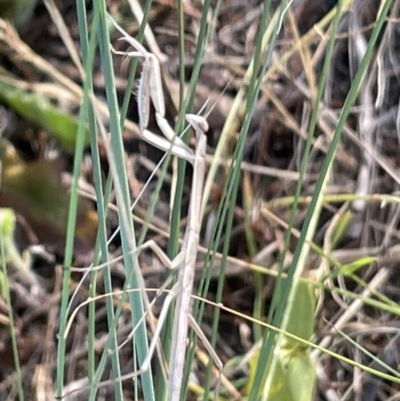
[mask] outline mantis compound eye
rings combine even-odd
[[[207,120],[204,117],[192,114],[187,114],[186,117],[187,122],[194,128],[196,132],[201,131],[202,133],[206,133],[208,131],[209,127]]]

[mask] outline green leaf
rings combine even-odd
[[[313,399],[314,388],[316,379],[315,368],[307,350],[302,350],[304,351],[296,352],[295,356],[289,360],[286,375],[286,382],[289,388],[291,400],[295,401],[309,401]]]
[[[339,268],[334,270],[329,276],[329,278],[333,279],[340,275],[345,276],[350,276],[352,275],[360,269],[370,265],[371,264],[375,262],[377,258],[375,257],[368,256],[359,259],[349,264],[343,265],[343,266]]]
[[[350,222],[353,217],[353,213],[352,212],[348,210],[340,217],[339,221],[334,230],[331,241],[331,249],[335,249],[345,233]]]
[[[61,145],[66,151],[73,152],[75,147],[76,137],[78,129],[78,121],[68,114],[53,106],[48,99],[42,94],[19,88],[4,82],[4,77],[0,77],[0,100],[13,110],[29,123],[41,127],[49,132],[59,141]],[[87,132],[86,137],[85,145],[89,144]]]
[[[18,27],[22,27],[22,26],[32,15],[33,10],[38,0],[0,0],[0,18],[6,19],[13,23]]]
[[[6,263],[11,263],[17,270],[21,272],[25,272],[27,268],[26,264],[20,253],[17,248],[14,241],[14,236],[16,224],[16,218],[15,214],[13,210],[9,208],[0,208],[0,236],[2,237],[2,241],[4,249]]]
[[[291,308],[289,322],[287,328],[286,328],[288,332],[296,336],[305,340],[309,340],[313,332],[314,326],[314,316],[316,299],[313,287],[308,282],[300,280],[297,284],[295,290],[294,301]],[[285,344],[294,343],[298,344],[298,341],[286,337]]]
[[[263,387],[267,379],[267,375],[271,374],[272,358],[275,358],[274,365],[273,376],[271,380],[272,385],[269,388],[268,401],[311,401],[314,389],[315,381],[315,369],[308,352],[308,349],[298,340],[284,336],[285,337],[279,350],[275,344],[275,351],[271,353],[268,362],[265,363],[264,368]],[[305,281],[299,280],[294,290],[295,294],[292,305],[288,310],[290,311],[289,322],[287,326],[287,331],[296,336],[305,340],[309,340],[313,332],[314,326],[314,321],[315,305],[316,299],[312,285]],[[250,360],[250,371],[249,380],[246,389],[246,393],[249,394],[253,385],[256,369],[260,369],[259,352]]]
[[[39,160],[27,163],[19,158],[11,144],[4,140],[0,140],[1,179],[0,206],[12,208],[15,212],[23,216],[35,233],[41,243],[51,245],[58,251],[63,252],[68,217],[69,199],[69,190],[62,184],[61,175],[63,168],[63,163],[62,159],[52,160]],[[82,257],[93,249],[97,231],[97,215],[92,209],[90,203],[81,197],[78,206],[78,221],[75,236],[75,250]]]

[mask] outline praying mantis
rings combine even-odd
[[[205,134],[208,129],[208,124],[205,118],[194,114],[186,114],[186,120],[194,129],[196,136],[196,147],[195,152],[178,137],[168,123],[165,117],[165,105],[162,87],[160,66],[156,56],[149,52],[136,40],[130,36],[115,24],[116,28],[124,35],[122,39],[128,42],[135,50],[131,52],[118,52],[113,50],[114,53],[130,57],[138,57],[142,59],[143,71],[139,81],[137,98],[139,119],[139,130],[144,140],[157,147],[189,162],[193,165],[193,180],[186,231],[182,248],[176,257],[171,261],[159,247],[153,242],[148,244],[165,264],[172,269],[179,269],[178,278],[170,293],[166,297],[149,349],[148,357],[141,367],[140,371],[147,369],[157,344],[158,338],[172,301],[176,299],[174,315],[171,351],[171,357],[169,365],[169,376],[167,390],[168,401],[179,401],[181,392],[189,323],[204,341],[205,337],[191,315],[191,299],[193,288],[197,250],[201,225],[201,207],[205,173],[205,162],[207,139]],[[150,100],[154,106],[156,121],[164,137],[158,136],[151,132],[147,128],[149,120]],[[210,345],[209,350],[221,374],[222,364]]]

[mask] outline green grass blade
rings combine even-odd
[[[133,224],[130,215],[130,198],[124,162],[124,153],[118,104],[115,90],[114,73],[110,51],[110,42],[106,14],[105,1],[94,2],[94,10],[100,14],[99,46],[105,78],[107,99],[110,114],[111,152],[110,167],[113,175],[117,198],[121,238],[128,288],[135,289],[143,289],[144,285],[137,259],[136,252],[130,252],[136,248]],[[133,346],[137,353],[139,366],[143,364],[148,352],[147,335],[146,327],[142,318],[144,311],[143,303],[148,299],[143,291],[131,291],[128,295],[132,310],[131,314],[133,327],[140,322],[134,341]],[[144,400],[154,400],[154,389],[151,368],[141,376]]]
[[[58,397],[62,397],[64,382],[64,366],[66,346],[66,339],[65,335],[67,320],[67,314],[69,297],[70,273],[69,267],[71,267],[73,255],[78,199],[78,185],[85,141],[86,133],[86,119],[89,101],[87,88],[89,87],[90,83],[88,79],[85,79],[85,86],[86,90],[80,112],[80,116],[76,143],[74,164],[73,171],[73,178],[71,186],[71,191],[68,222],[66,238],[66,243],[64,261],[64,267],[62,285],[62,289],[60,313],[60,320],[59,339],[57,357],[57,376],[56,393]]]

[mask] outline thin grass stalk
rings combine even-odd
[[[180,85],[179,90],[179,111],[184,109],[184,97],[185,75],[185,34],[184,11],[183,2],[177,1],[177,9],[178,31],[178,56],[179,58],[178,75]]]
[[[1,295],[5,302],[7,308],[11,343],[12,352],[14,365],[17,388],[18,396],[19,401],[24,401],[24,395],[22,379],[22,375],[20,363],[19,358],[17,338],[15,328],[14,313],[11,301],[11,297],[8,278],[7,263],[6,252],[4,239],[10,235],[2,233],[4,222],[1,226],[0,237],[0,263],[1,273],[3,277],[0,284],[1,290]]]
[[[352,337],[348,335],[340,329],[336,329],[340,335],[357,349],[359,350],[372,361],[377,365],[390,373],[395,377],[400,380],[400,372],[392,367],[385,363],[380,359],[356,341],[352,339]],[[360,370],[364,370],[363,368]]]
[[[114,353],[118,353],[118,348],[114,348],[114,351],[110,352],[111,348],[112,350],[114,340],[111,334],[108,338],[104,347],[103,353],[97,367],[96,373],[93,381],[91,391],[87,401],[95,401],[96,399],[97,386],[98,386],[102,378],[107,362],[108,358]],[[110,323],[108,318],[109,332],[112,333],[116,332],[116,329],[118,324],[118,320],[122,312],[123,300],[127,292],[126,284],[123,289],[120,297],[120,301],[118,304],[111,322]],[[134,383],[135,391],[137,391],[137,382],[135,379]],[[111,298],[112,291],[105,297],[107,298]],[[120,376],[116,376],[117,380]],[[136,369],[136,364],[133,368]]]
[[[88,49],[89,45],[88,40],[87,17],[85,4],[78,1],[76,4],[78,25],[82,55],[86,78],[90,81],[93,79],[90,77],[94,56],[94,47],[93,50],[92,62],[91,64],[88,55]],[[88,305],[88,368],[87,366],[88,380],[90,385],[93,381],[95,370],[95,351],[94,342],[96,337],[95,332],[95,302]],[[88,122],[89,126],[90,140],[94,139],[97,143],[97,138],[94,118],[93,114],[89,118]],[[96,297],[96,273],[91,273],[90,276],[89,297]],[[98,24],[93,20],[92,29],[92,34],[96,35],[95,31]],[[83,102],[88,101],[88,93],[83,90]],[[82,118],[86,117],[82,113]]]
[[[385,304],[394,308],[398,311],[397,314],[399,314],[400,312],[400,308],[399,304],[389,298],[378,291],[374,290],[371,290],[372,293],[374,297],[376,297],[378,301],[385,303]],[[365,290],[370,289],[370,285],[362,279],[354,274],[347,276],[354,281],[359,287],[360,288]]]
[[[100,262],[103,264],[108,264],[109,260],[107,234],[106,224],[107,218],[108,205],[112,189],[112,177],[110,176],[106,183],[104,193],[103,190],[100,157],[98,150],[97,141],[97,130],[90,130],[91,150],[94,180],[97,202],[97,211],[99,219],[95,256],[93,262],[94,267]],[[110,297],[106,297],[106,303],[107,319],[109,336],[107,344],[104,349],[103,354],[106,358],[111,357],[113,376],[118,379],[121,375],[118,351],[117,332],[117,325],[122,308],[121,308],[114,313],[114,302]],[[101,273],[104,284],[104,289],[106,294],[112,294],[113,288],[110,267],[106,265]],[[97,368],[96,375],[93,380],[94,385],[100,381],[105,367],[105,363]],[[122,399],[122,383],[116,382],[114,385],[116,389],[115,392],[117,400]],[[92,117],[92,108],[89,111],[89,121]],[[98,271],[92,275],[97,278]],[[123,297],[119,301],[122,307]],[[94,301],[93,303],[94,315],[95,316]],[[97,252],[100,248],[100,253]]]
[[[86,101],[84,100],[81,108],[74,157],[73,176],[71,186],[71,190],[67,228],[64,261],[64,265],[61,297],[59,339],[57,355],[57,376],[56,393],[57,397],[62,397],[64,382],[64,374],[65,360],[66,342],[65,331],[68,318],[67,314],[69,295],[69,289],[71,273],[69,269],[72,263],[75,234],[77,210],[78,204],[78,185],[85,141],[86,129],[86,120],[88,100],[86,95]]]
[[[369,298],[361,298],[363,305],[378,309],[382,311],[382,312],[386,312],[400,317],[400,309],[398,304],[393,304],[393,302],[389,302],[384,299],[381,301],[375,299]],[[351,291],[338,288],[333,289],[325,286],[316,286],[317,289],[322,287],[324,291],[330,292],[334,292],[337,294],[352,300],[359,300],[360,298],[359,294],[355,294]],[[369,289],[369,286],[364,287]]]
[[[181,205],[183,194],[184,181],[186,168],[186,161],[178,159],[178,168],[177,170],[178,176],[171,216],[171,224],[170,237],[168,244],[167,253],[171,260],[175,257],[178,251],[178,245],[180,233],[180,227]],[[185,115],[188,109],[189,108],[184,107],[184,94],[185,72],[185,47],[183,6],[182,2],[178,2],[177,10],[178,14],[178,43],[179,65],[178,72],[180,85],[178,119],[176,126],[176,132],[182,132],[184,128]],[[187,143],[189,132],[183,135],[182,139]],[[191,87],[189,90],[189,96],[192,89]],[[203,8],[203,14],[205,12]]]
[[[247,187],[243,191],[244,218],[244,229],[248,253],[250,260],[254,260],[254,258],[258,252],[255,236],[251,225],[252,221],[251,220],[252,197],[245,195],[250,192]],[[261,272],[253,271],[254,295],[253,316],[256,321],[261,321],[264,315],[264,305],[265,303],[263,297],[265,282],[265,277]],[[253,325],[253,341],[256,342],[262,338],[262,327],[255,322]],[[251,185],[249,177],[244,177],[244,186]]]
[[[108,262],[108,255],[106,221],[107,202],[108,196],[105,197],[103,192],[100,160],[95,119],[93,109],[89,106],[88,113],[88,117],[93,170],[97,202],[97,208],[99,220],[98,231],[95,256],[93,262],[95,266],[101,260],[102,264]],[[89,83],[84,86],[84,94],[93,94],[92,75],[92,71],[98,27],[98,20],[99,14],[96,13],[92,22],[90,45],[88,41],[86,10],[82,2],[77,2],[79,29],[81,40],[82,55],[85,62],[85,70],[86,78]],[[113,301],[110,297],[106,297],[106,306],[109,331],[109,336],[111,345],[107,351],[111,357],[113,376],[120,377],[121,373],[120,369],[119,356],[115,351],[118,347],[115,326],[113,329],[114,310]],[[95,367],[95,355],[94,342],[96,337],[95,328],[95,302],[89,303],[89,331],[88,350],[89,354],[88,363],[88,372],[89,382],[91,385],[94,379]],[[106,293],[112,293],[112,284],[110,270],[108,266],[104,268],[102,276],[104,281],[105,289]],[[96,282],[97,272],[91,273],[90,295],[93,299],[96,295]],[[122,383],[117,381],[114,385],[115,396],[117,400],[123,399]],[[97,251],[100,247],[101,251],[101,258]]]
[[[97,303],[93,302],[88,305],[88,336],[87,343],[88,341],[87,352],[87,374],[89,386],[93,383],[95,375],[96,363],[95,338],[96,340],[96,304]],[[97,272],[91,272],[89,280],[89,297],[94,299],[97,294]],[[99,258],[94,258],[92,263],[96,264],[98,259]],[[95,246],[95,254],[98,254],[98,246]],[[99,221],[100,224],[100,218]]]
[[[137,289],[141,291],[129,291],[128,295],[131,309],[132,324],[140,323],[133,341],[133,349],[136,349],[139,365],[143,364],[148,352],[148,348],[146,327],[142,318],[144,314],[143,302],[147,302],[147,297],[137,258],[136,252],[130,252],[136,248],[133,224],[130,215],[130,199],[124,160],[124,153],[118,106],[115,87],[113,66],[109,49],[110,41],[107,26],[105,0],[94,2],[94,10],[99,13],[100,17],[99,44],[105,80],[107,99],[110,115],[111,146],[110,153],[110,167],[113,173],[117,199],[121,238],[125,267],[127,274],[128,288]],[[151,368],[141,375],[144,400],[154,400],[154,392]]]
[[[195,97],[196,93],[196,88],[198,81],[204,53],[204,50],[208,44],[209,39],[210,35],[209,33],[211,28],[209,27],[207,22],[208,12],[211,8],[211,0],[205,0],[203,5],[202,14],[200,22],[200,28],[199,33],[197,39],[197,43],[196,50],[194,58],[194,63],[188,90],[187,98],[185,100],[183,108],[179,112],[179,117],[177,125],[178,132],[184,131],[183,129],[185,118],[185,114],[192,111]]]

